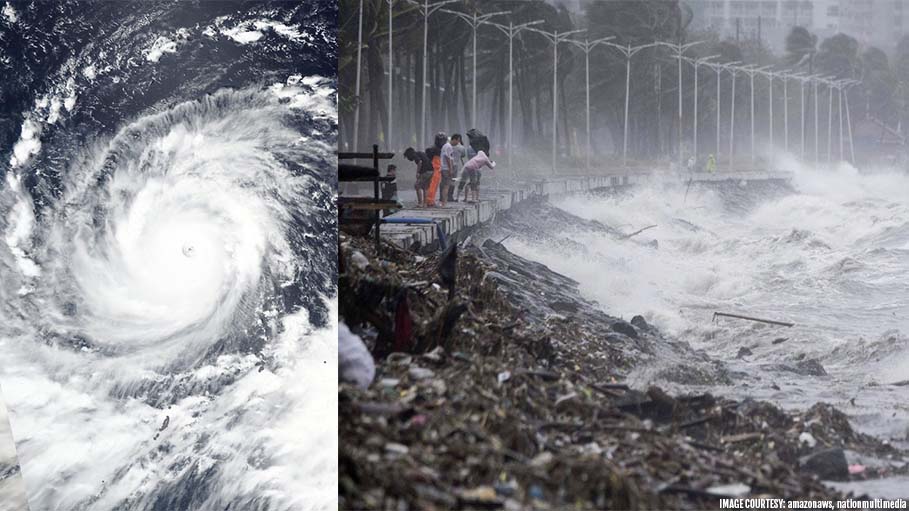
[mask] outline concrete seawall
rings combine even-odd
[[[476,228],[493,220],[498,213],[506,211],[515,204],[539,196],[555,197],[609,188],[639,185],[654,182],[686,184],[690,181],[701,183],[732,181],[789,181],[793,175],[789,172],[771,171],[741,171],[737,172],[698,173],[675,175],[658,174],[637,172],[561,178],[519,182],[507,188],[482,189],[479,203],[450,203],[446,208],[422,208],[406,207],[388,217],[400,219],[433,219],[447,237],[457,240],[463,239]],[[439,244],[436,226],[427,224],[383,224],[381,230],[382,239],[400,248],[407,248],[417,245],[426,249],[435,247]]]

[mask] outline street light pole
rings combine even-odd
[[[838,112],[839,134],[839,157],[840,161],[844,161],[844,144],[843,140],[844,136],[843,113],[843,81],[837,82],[838,100]]]
[[[393,55],[393,4],[394,0],[386,0],[388,7],[388,88],[387,111],[388,118],[387,123],[388,127],[386,137],[386,150],[392,152],[393,105],[393,78],[394,74]]]
[[[850,152],[850,162],[855,166],[855,161],[853,137],[848,99],[848,88],[861,82],[857,80],[846,80],[846,87],[844,99],[846,112],[847,133],[848,133]]]
[[[486,24],[497,28],[505,34],[508,39],[509,49],[509,86],[508,101],[508,130],[507,137],[508,159],[508,165],[512,172],[516,172],[513,163],[513,144],[514,140],[513,131],[513,95],[514,91],[513,82],[514,73],[513,64],[513,43],[514,37],[527,27],[544,23],[544,20],[536,20],[529,22],[517,25],[510,21],[508,26],[487,21]]]
[[[694,94],[693,117],[693,153],[696,163],[698,159],[698,65],[706,63],[710,60],[718,57],[720,55],[713,55],[705,57],[692,59],[684,57],[682,58],[694,66]]]
[[[769,67],[770,66],[761,67],[759,68],[754,65],[748,65],[739,69],[748,75],[750,80],[750,119],[751,137],[750,144],[751,161],[752,167],[754,167],[755,161],[755,99],[754,76],[758,73]]]
[[[589,58],[591,50],[597,46],[613,39],[613,35],[591,41],[587,39],[583,41],[566,40],[571,43],[580,48],[585,54],[585,81],[586,99],[585,97],[586,111],[586,168],[589,173],[590,170],[590,155],[592,150],[591,143],[590,101],[590,73],[589,75],[590,65]]]
[[[734,162],[734,127],[735,105],[735,96],[736,74],[737,68],[732,66],[728,66],[728,70],[732,75],[731,105],[730,120],[730,146],[729,169],[732,170]]]
[[[682,81],[682,56],[686,50],[698,44],[701,44],[707,41],[695,41],[685,44],[679,43],[657,42],[656,44],[664,46],[673,49],[676,53],[676,57],[678,60],[678,158],[678,168],[680,172],[683,164],[682,146],[683,122],[682,91],[683,86]]]
[[[818,117],[819,119],[818,110],[818,84],[821,78],[817,76],[815,76],[812,81],[814,90],[814,139],[815,137],[814,146],[814,159],[815,167],[817,167],[819,163],[819,133],[818,126],[819,128]]]
[[[557,117],[558,111],[558,86],[557,82],[558,72],[558,44],[567,40],[570,35],[582,32],[585,30],[577,30],[559,33],[558,29],[551,33],[534,28],[528,28],[528,30],[538,33],[546,37],[553,45],[553,112],[552,153],[552,172],[554,175],[556,171],[557,153],[557,131],[558,121]]]
[[[427,86],[428,88],[427,77],[428,25],[429,17],[443,6],[461,0],[441,0],[431,3],[427,0],[420,3],[415,0],[406,0],[410,3],[417,6],[424,18],[422,65],[421,105],[421,131],[419,137],[426,137],[426,114]]]
[[[827,79],[826,84],[828,88],[828,130],[827,153],[827,162],[831,164],[832,158],[832,117],[833,95],[833,82]]]
[[[767,70],[760,73],[768,78],[769,88],[769,119],[768,123],[769,137],[769,145],[770,153],[773,153],[774,138],[773,109],[773,79],[776,74],[779,74],[771,70]]]
[[[353,138],[352,151],[356,151],[358,145],[360,109],[361,68],[362,40],[363,14],[363,0],[359,0],[358,30],[357,56],[356,65],[356,73],[354,98],[355,104],[354,115]]]
[[[458,11],[454,11],[446,9],[441,9],[442,12],[454,15],[468,24],[472,30],[472,94],[471,119],[471,126],[477,128],[477,49],[478,29],[480,25],[485,23],[492,17],[511,13],[511,11],[503,11],[487,13],[480,15],[475,10],[472,16]]]
[[[605,41],[605,45],[615,48],[626,57],[626,79],[624,113],[624,125],[623,148],[622,156],[623,160],[623,167],[627,167],[627,152],[628,132],[629,110],[630,86],[630,64],[632,56],[643,49],[656,46],[657,42],[633,47],[629,45],[623,46]]]

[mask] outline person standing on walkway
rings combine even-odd
[[[442,208],[447,205],[452,187],[452,180],[455,174],[456,170],[454,159],[454,147],[460,144],[460,134],[453,134],[450,141],[446,142],[441,149],[441,194],[440,199]]]
[[[427,156],[431,159],[433,171],[432,177],[426,193],[426,205],[433,208],[436,204],[436,196],[439,190],[439,186],[441,182],[441,149],[447,142],[447,135],[443,132],[439,132],[435,137],[434,144],[431,148],[427,148]]]
[[[467,190],[465,194],[465,200],[467,200],[467,192],[472,192],[473,200],[468,202],[479,202],[479,184],[481,175],[480,172],[483,167],[488,167],[493,170],[496,166],[495,162],[491,161],[483,150],[481,150],[464,165],[464,169],[462,179],[466,179],[468,183]]]
[[[706,166],[706,170],[711,173],[717,172],[716,171],[716,161],[715,156],[711,153],[708,157]]]
[[[415,163],[416,167],[416,178],[414,187],[417,195],[418,207],[424,207],[426,204],[426,193],[432,174],[432,165],[429,159],[425,153],[416,151],[412,147],[408,147],[404,153],[406,159]]]
[[[462,138],[460,134],[454,134],[451,141],[452,145],[452,157],[453,169],[451,172],[451,177],[452,181],[449,185],[447,198],[449,202],[457,202],[457,197],[455,197],[455,190],[456,184],[459,184],[461,170],[463,166],[464,150],[464,146]]]

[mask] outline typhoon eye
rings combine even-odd
[[[337,381],[328,374],[336,343],[336,214],[332,207],[336,119],[334,13],[330,4],[289,2],[260,7],[229,2],[197,2],[190,4],[96,3],[71,0],[25,7],[0,0],[0,31],[11,30],[10,65],[0,54],[0,93],[24,119],[0,125],[0,140],[15,140],[11,153],[0,150],[5,165],[0,195],[0,380],[31,509],[296,509],[337,500],[332,491],[335,427],[299,418],[323,416]],[[7,502],[0,487],[0,509]]]

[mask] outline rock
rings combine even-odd
[[[636,315],[630,320],[631,325],[640,330],[646,330],[650,328],[644,317],[640,315]]]
[[[634,339],[637,339],[639,335],[636,329],[630,324],[622,320],[618,320],[612,324],[611,327],[613,331],[626,335]]]
[[[432,378],[435,374],[432,370],[425,368],[415,366],[408,369],[408,374],[411,379],[418,381],[421,380]]]
[[[800,360],[796,365],[797,372],[798,372],[804,375],[817,376],[826,376],[828,374],[817,359],[809,359],[805,360]]]
[[[788,340],[788,338],[786,338],[780,337],[782,338],[777,338],[772,341],[772,345],[773,343],[774,345],[782,343]]]
[[[820,479],[838,481],[848,480],[849,476],[849,467],[843,449],[837,448],[831,448],[814,453],[800,458],[799,465],[801,470],[818,476]]]
[[[738,351],[738,352],[735,358],[740,359],[746,356],[749,356],[753,354],[752,350],[746,347],[741,347]]]

